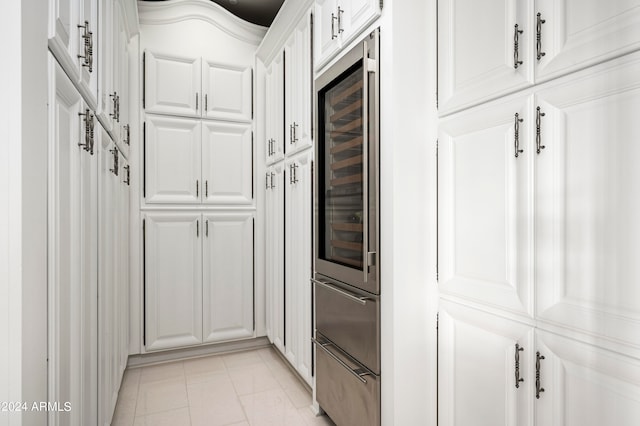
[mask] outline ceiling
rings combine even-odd
[[[270,26],[281,6],[284,0],[210,0],[220,5],[238,17],[252,23],[264,26]],[[144,0],[147,1],[164,1],[162,0]]]

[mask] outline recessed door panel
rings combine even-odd
[[[530,211],[530,175],[532,156],[530,133],[533,125],[529,117],[530,105],[524,97],[512,101],[490,105],[471,113],[458,115],[455,119],[443,121],[440,127],[439,142],[439,271],[440,292],[526,316],[532,315]]]
[[[204,214],[204,260],[203,308],[204,342],[213,342],[252,337],[254,332],[253,321],[254,316],[253,307],[254,292],[253,261],[253,232],[254,222],[252,213]]]
[[[147,112],[151,112],[176,115],[195,116],[200,116],[202,111],[201,86],[201,58],[178,57],[145,51],[145,108]]]
[[[204,121],[202,125],[202,135],[203,195],[204,203],[215,204],[251,204],[253,200],[253,147],[251,126],[247,124],[241,124],[210,122]]]
[[[200,203],[201,197],[201,125],[199,120],[146,115],[145,159],[146,191],[146,203],[180,203],[187,204]]]
[[[209,118],[247,122],[252,121],[252,69],[249,67],[221,64],[203,61],[203,91],[205,116]]]

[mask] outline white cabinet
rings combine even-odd
[[[442,302],[440,306],[438,334],[439,334],[438,357],[439,378],[438,382],[439,424],[443,426],[464,425],[491,426],[533,426],[534,383],[533,366],[535,359],[534,344],[534,327],[517,322],[510,321],[453,303]]]
[[[636,284],[640,279],[637,256],[640,251],[640,226],[637,220],[640,215],[640,172],[634,162],[640,151],[638,144],[629,142],[640,139],[640,127],[636,118],[640,107],[640,61],[636,60],[629,63],[593,72],[584,71],[577,79],[561,79],[536,93],[536,107],[540,108],[540,153],[533,145],[531,155],[535,157],[535,237],[536,317],[547,325],[567,327],[629,345],[637,349],[640,344],[640,293]]]
[[[147,350],[167,349],[198,344],[202,342],[202,230],[201,215],[197,213],[154,213],[146,213],[144,224],[145,318],[145,345]]]
[[[192,204],[201,202],[201,126],[200,121],[192,119],[148,115],[144,127],[145,175],[144,190],[146,203],[177,203]]]
[[[147,112],[177,115],[194,116],[200,116],[201,110],[201,59],[197,57],[181,57],[146,51],[144,55],[144,106]]]
[[[265,213],[266,217],[265,224],[265,252],[266,320],[267,336],[277,349],[284,353],[284,317],[285,313],[284,300],[284,205],[284,190],[286,183],[284,179],[284,164],[281,162],[274,165],[267,170],[265,177]]]
[[[253,77],[252,69],[249,67],[221,64],[212,61],[202,60],[202,89],[204,101],[203,117],[214,119],[247,122],[251,122],[253,113],[252,103]]]
[[[203,218],[204,227],[203,252],[203,342],[214,342],[253,337],[254,329],[253,323],[254,287],[253,259],[254,249],[253,245],[254,225],[253,212],[247,213],[204,213]]]
[[[97,314],[98,310],[97,281],[97,240],[96,155],[78,144],[86,141],[86,122],[81,114],[90,113],[77,90],[53,57],[49,56],[50,89],[49,96],[49,150],[50,178],[49,182],[48,291],[48,322],[49,326],[48,365],[49,401],[69,402],[76,409],[69,411],[50,411],[49,422],[53,425],[79,425],[92,424],[97,415],[97,395],[94,390],[97,385],[98,374],[97,357]]]
[[[310,147],[312,143],[312,121],[311,94],[312,90],[311,71],[310,26],[310,15],[306,14],[297,25],[284,46],[284,71],[285,79],[284,84],[285,102],[285,132],[289,132],[285,138],[285,153],[291,154]]]
[[[253,133],[249,124],[242,124],[202,121],[202,181],[204,186],[203,202],[207,204],[232,205],[252,204],[253,198]]]
[[[342,47],[347,45],[359,35],[370,24],[381,15],[381,2],[377,0],[315,0],[314,39],[314,64],[316,69],[322,68]]]
[[[286,161],[284,174],[285,192],[284,232],[285,238],[285,261],[285,296],[285,356],[303,378],[311,384],[311,364],[312,350],[311,335],[312,330],[311,299],[311,241],[312,229],[311,225],[312,207],[312,153],[307,151]]]
[[[439,129],[439,271],[440,291],[472,301],[479,301],[520,315],[531,316],[533,311],[531,265],[532,245],[530,230],[532,226],[530,192],[530,177],[533,153],[531,149],[533,124],[531,98],[521,97],[510,101],[492,104],[441,122]]]
[[[439,2],[439,73],[439,105],[441,113],[447,113],[516,91],[537,82],[544,81],[612,58],[640,48],[640,0],[621,1],[610,4],[592,0],[578,2],[567,0],[490,1],[479,3],[472,0],[445,0]]]
[[[266,144],[266,164],[271,164],[284,158],[284,98],[284,71],[283,54],[281,51],[273,60],[267,68],[265,78],[265,87],[266,107],[264,113],[265,122]]]
[[[197,57],[183,57],[148,51],[144,51],[144,99],[143,104],[146,112],[173,115],[207,118],[232,121],[252,122],[252,101],[253,95],[252,68],[243,65],[225,64]]]

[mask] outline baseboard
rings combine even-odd
[[[127,368],[135,368],[181,360],[202,357],[211,355],[231,353],[267,347],[271,346],[267,337],[259,337],[254,339],[221,343],[202,346],[136,355],[130,355],[127,364]]]

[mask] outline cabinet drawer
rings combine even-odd
[[[374,372],[379,373],[380,365],[379,300],[374,296],[362,296],[345,289],[324,278],[315,280],[315,296],[316,330],[322,334]]]
[[[316,390],[318,402],[336,424],[340,425],[361,426],[374,426],[380,424],[380,377],[370,373],[320,336],[317,343]]]

